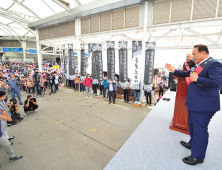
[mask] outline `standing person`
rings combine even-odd
[[[89,74],[88,74],[86,79],[85,77],[84,84],[86,88],[86,98],[88,98],[88,93],[90,93],[90,98],[92,98],[91,94],[91,90],[92,84],[91,84],[93,81],[92,76],[91,78]]]
[[[81,76],[80,79],[80,92],[83,91],[84,93],[84,89],[85,87],[84,86],[85,76]]]
[[[140,90],[134,90],[134,104],[136,101],[136,97],[137,99],[138,104],[139,103],[140,97]]]
[[[187,54],[186,59],[187,61],[184,62],[183,67],[183,71],[188,71],[193,67],[195,66],[195,62],[192,60],[192,58],[191,54]]]
[[[2,148],[7,154],[8,156],[9,154],[9,161],[11,161],[11,162],[22,158],[24,156],[16,156],[10,143],[3,135],[2,129],[1,126],[1,121],[6,121],[9,119],[6,116],[0,115],[0,148]]]
[[[108,82],[107,77],[105,77],[102,83],[103,85],[103,96],[105,99],[107,90],[108,84]]]
[[[127,102],[128,104],[129,100],[129,90],[130,86],[131,82],[130,84],[130,80],[128,77],[128,82],[125,82],[125,86],[123,87],[124,101],[125,102]]]
[[[40,75],[38,70],[35,70],[35,74],[33,75],[34,85],[36,89],[37,94],[38,95],[36,96],[41,95],[41,83],[42,79],[41,81],[41,75]]]
[[[161,81],[158,83],[159,87],[159,98],[160,96],[164,96],[163,95],[165,84],[162,78]],[[162,95],[161,94],[162,92]]]
[[[113,104],[117,104],[115,102],[115,93],[117,89],[116,88],[116,84],[114,79],[114,82],[112,78],[111,78],[108,84],[108,88],[109,100],[109,105],[111,102],[111,96],[113,99]]]
[[[190,141],[188,142],[180,141],[181,145],[191,150],[191,156],[185,157],[183,160],[184,163],[191,165],[195,165],[199,163],[203,163],[205,158],[208,142],[209,137],[208,128],[211,119],[216,112],[220,110],[220,101],[219,90],[222,84],[222,64],[210,57],[208,47],[204,45],[195,45],[192,54],[193,54],[193,58],[197,68],[194,72],[189,71],[185,72],[174,69],[171,64],[167,64],[164,66],[176,76],[183,78],[187,77],[190,81],[188,88],[186,100],[186,104],[188,109],[188,122],[190,137]]]
[[[50,81],[51,89],[51,93],[55,93],[56,93],[55,84],[55,76],[52,72],[51,74]],[[54,89],[54,92],[53,91]]]
[[[6,118],[7,116],[7,120],[10,122],[12,121],[11,117],[11,113],[8,108],[5,102],[3,101],[6,96],[6,93],[4,91],[0,91],[0,109],[1,113],[0,114],[5,116]],[[14,136],[10,137],[9,136],[8,134],[9,128],[7,121],[1,121],[1,128],[2,128],[1,130],[3,133],[4,138],[8,140],[10,140],[14,139]],[[13,144],[12,142],[11,145]]]
[[[8,95],[7,94],[7,90],[8,88],[5,82],[3,82],[3,78],[1,76],[0,79],[0,91],[4,91],[6,94],[5,100],[4,98],[5,103],[7,103]]]
[[[56,91],[58,91],[59,77],[59,76],[56,71],[54,72],[55,76],[55,87]]]
[[[11,78],[12,79],[8,81],[8,86],[10,86],[10,89],[9,87],[11,94],[11,98],[15,99],[15,93],[17,95],[20,105],[24,105],[22,103],[20,89],[19,84],[21,83],[16,80],[14,75],[12,75]]]

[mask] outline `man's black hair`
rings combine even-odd
[[[9,102],[15,102],[13,101],[17,102],[17,100],[13,98],[9,100],[11,101]]]
[[[0,92],[0,97],[4,96],[6,93],[7,92],[1,91]]]
[[[28,100],[31,96],[32,98],[32,95],[28,95],[27,98]]]
[[[206,45],[198,44],[200,45],[195,45],[194,48],[198,48],[199,53],[203,52],[204,51],[207,53],[205,54],[209,54],[209,51],[207,46]]]

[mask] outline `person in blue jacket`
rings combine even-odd
[[[220,99],[219,90],[222,84],[222,64],[210,57],[208,47],[204,45],[195,45],[192,53],[195,64],[194,71],[191,72],[192,67],[190,71],[184,72],[174,69],[171,64],[166,64],[166,68],[170,71],[176,76],[183,78],[190,79],[190,83],[188,87],[186,103],[188,110],[188,122],[190,137],[190,141],[188,142],[180,141],[181,145],[191,150],[191,156],[183,158],[183,162],[190,165],[195,165],[199,163],[203,163],[205,158],[209,135],[208,132],[208,126],[212,117],[213,117],[216,112],[220,110]]]
[[[108,81],[106,76],[102,83],[103,85],[103,96],[105,99],[107,90],[108,85]]]

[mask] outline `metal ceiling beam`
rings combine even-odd
[[[8,37],[11,37],[10,34],[9,34],[1,28],[0,29],[1,30],[6,34],[10,36]],[[3,28],[4,28],[4,27],[3,26]]]
[[[5,13],[1,11],[0,10],[0,15],[3,17],[7,18],[13,21],[18,21],[24,23],[28,25],[30,22],[27,20],[26,20],[20,16],[17,16],[15,13],[14,15],[10,14],[8,11],[4,11],[8,13]]]
[[[80,0],[74,0],[77,5],[79,6],[83,5],[78,1]]]
[[[40,0],[47,5],[54,13],[55,15],[56,13],[52,7],[44,0]]]
[[[153,40],[153,42],[155,42],[165,37],[171,33],[177,30],[175,29],[173,30],[171,30],[164,34]]]
[[[20,2],[16,0],[12,0],[24,8],[35,16],[39,19],[41,19],[38,15],[26,6],[23,4],[21,4],[25,1],[24,0]]]
[[[15,3],[14,1],[6,10],[9,10]]]
[[[222,30],[221,30],[218,36],[217,41],[219,42],[220,39],[222,35]]]
[[[221,44],[218,42],[212,39],[197,32],[191,29],[187,28],[186,30],[196,35],[197,35],[202,38],[216,45],[221,46],[222,46],[222,44]]]
[[[17,33],[9,27],[8,26],[2,25],[2,26],[4,29],[7,30],[10,34],[16,37],[16,39],[18,39],[21,42],[19,38],[20,36]],[[12,32],[13,32],[18,35],[18,36],[14,35]],[[8,29],[4,28],[7,27]],[[9,31],[8,29],[10,29]],[[11,32],[11,31],[13,31]],[[10,30],[11,30],[11,31]],[[18,36],[19,36],[19,37]]]
[[[71,10],[64,4],[57,0],[51,0],[54,2],[58,5],[66,10],[66,11],[71,12]]]

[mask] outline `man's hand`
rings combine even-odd
[[[168,70],[174,73],[175,71],[174,67],[170,64],[168,63],[166,63],[165,66]]]
[[[7,120],[10,122],[12,121],[12,120],[10,116]]]
[[[194,72],[193,74],[191,71],[190,76],[190,80],[193,82],[197,82],[198,77],[199,77],[197,73]]]
[[[7,120],[7,117],[2,115],[0,115],[0,119],[5,120]]]

